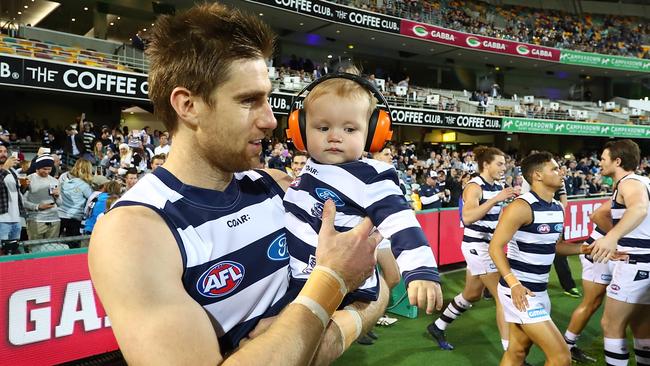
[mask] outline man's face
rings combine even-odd
[[[6,146],[0,146],[0,164],[4,164],[7,161],[8,157],[8,150]]]
[[[291,166],[292,172],[293,170],[294,177],[298,177],[300,174],[306,163],[307,159],[307,157],[303,155],[297,155],[292,159]]]
[[[553,158],[550,162],[545,163],[541,171],[542,179],[543,184],[554,189],[558,189],[562,187],[562,178],[559,171],[559,166]]]
[[[162,134],[161,136],[160,134],[160,145],[163,146],[167,145],[168,141],[168,137],[166,135]]]
[[[138,179],[138,178],[137,174],[133,174],[131,173],[126,175],[125,180],[127,190],[131,188],[137,183]]]
[[[501,155],[495,155],[491,163],[487,164],[487,171],[490,177],[494,180],[500,180],[503,176],[506,170],[505,157]]]
[[[393,158],[391,150],[389,148],[385,148],[380,152],[376,154],[375,159],[378,160],[385,162],[389,164],[392,164]]]
[[[620,159],[611,160],[611,158],[609,149],[605,149],[601,155],[600,165],[601,167],[601,175],[608,176],[612,177],[615,173],[618,166],[620,166]]]
[[[232,62],[228,79],[212,92],[212,98],[215,102],[211,109],[204,101],[198,100],[197,105],[199,122],[196,131],[196,137],[197,153],[220,170],[233,173],[250,169],[253,159],[261,154],[262,148],[262,141],[267,133],[274,129],[277,123],[267,99],[272,87],[269,79],[265,60],[261,59],[237,60]]]
[[[48,176],[51,173],[52,169],[51,167],[45,167],[36,170],[37,175],[44,178]]]
[[[367,114],[369,107],[369,101],[365,99],[342,97],[331,93],[327,93],[310,102],[309,108],[306,112],[307,119],[306,128],[306,135],[309,154],[317,161],[327,164],[336,164],[353,161],[360,158],[364,149],[368,125]]]
[[[153,159],[151,163],[151,170],[152,172],[156,170],[156,169],[164,164],[164,160],[160,159]]]

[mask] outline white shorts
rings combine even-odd
[[[550,314],[551,310],[551,303],[547,291],[539,292],[534,292],[535,297],[527,296],[528,306],[525,311],[519,311],[514,305],[510,296],[511,289],[500,284],[498,286],[498,296],[503,308],[505,321],[510,323],[523,324],[531,324],[551,320]]]
[[[618,260],[615,264],[612,276],[612,280],[607,289],[607,296],[616,300],[632,304],[650,304],[650,280],[649,276],[650,270],[650,263],[640,263],[632,264]]]
[[[585,255],[580,255],[580,258],[582,266],[582,279],[588,281],[593,282],[598,284],[607,285],[611,282],[612,277],[612,273],[615,262],[609,261],[606,263],[595,263],[590,261],[585,258]]]
[[[467,268],[473,276],[481,275],[496,272],[498,271],[489,254],[489,243],[465,243],[464,241],[461,245],[461,250],[465,259],[467,264]]]

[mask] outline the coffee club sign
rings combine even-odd
[[[607,68],[619,70],[641,72],[650,72],[650,60],[630,57],[625,57],[581,52],[566,50],[562,50],[560,57],[560,62],[566,64],[594,67]]]
[[[547,120],[522,118],[504,117],[502,121],[502,131],[507,132],[520,133],[543,134],[568,135],[583,136],[612,137],[639,138],[650,138],[650,126],[610,124]]]
[[[395,107],[391,107],[391,117],[394,124],[400,125],[430,127],[439,128],[462,129],[480,130],[501,131],[501,117],[450,112],[422,109]],[[269,103],[272,109],[275,114],[288,114],[294,94],[284,93],[274,93],[269,96]],[[297,106],[301,106],[301,101],[296,101]]]

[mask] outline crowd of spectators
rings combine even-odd
[[[135,185],[140,177],[153,171],[164,163],[171,147],[169,136],[166,132],[152,131],[147,127],[141,130],[113,129],[106,126],[97,127],[80,117],[72,124],[65,128],[66,136],[58,139],[48,130],[37,131],[42,137],[39,149],[31,160],[19,149],[20,143],[36,138],[12,139],[12,134],[0,127],[0,229],[3,253],[35,252],[79,247],[83,240],[65,241],[65,244],[48,242],[19,248],[16,240],[34,240],[86,235],[91,233],[98,218],[126,191]]]
[[[405,0],[338,0],[336,2],[372,11],[440,26],[469,33],[559,48],[631,57],[650,58],[650,49],[643,47],[650,35],[650,24],[644,18],[607,15],[586,14],[578,15],[561,11],[520,6],[494,6],[478,0],[423,1]]]

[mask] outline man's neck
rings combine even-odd
[[[494,183],[494,179],[486,172],[484,172],[479,175],[490,185]]]
[[[624,177],[630,174],[634,173],[634,171],[627,171],[623,169],[616,169],[614,175],[612,176],[614,185],[618,184],[619,181]]]
[[[191,141],[184,141],[184,139],[179,138],[175,140],[175,149],[171,150],[167,159],[163,167],[175,176],[179,180],[185,184],[201,188],[224,191],[233,179],[233,173],[228,172],[224,172],[215,167],[202,157],[196,155],[196,150],[187,147],[194,145]]]
[[[531,187],[531,191],[532,191],[538,195],[541,199],[547,202],[551,202],[553,199],[556,191],[557,190],[552,187],[547,186],[540,182],[535,182]]]

